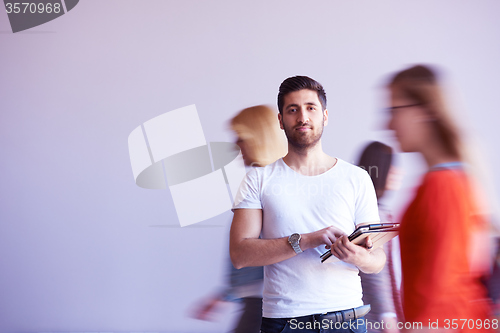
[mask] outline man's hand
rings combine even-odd
[[[348,236],[342,235],[331,247],[331,253],[339,259],[343,261],[357,266],[364,263],[369,260],[369,250],[365,247],[354,244],[349,241]]]
[[[335,242],[331,247],[331,252],[334,256],[343,261],[357,266],[363,272],[368,274],[377,273],[383,268],[386,259],[385,254],[382,249],[371,250],[373,244],[369,236],[366,240],[365,246],[356,245],[349,241],[348,236],[344,235],[335,241]]]
[[[314,232],[303,234],[300,242],[300,246],[303,251],[307,249],[314,248],[319,246],[324,245],[326,249],[330,249],[330,248],[340,236],[344,235],[340,230],[332,226],[328,227],[324,228]]]

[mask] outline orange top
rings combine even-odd
[[[460,319],[485,319],[489,317],[489,304],[486,300],[486,289],[479,279],[479,273],[471,273],[469,262],[473,234],[486,229],[485,221],[477,215],[470,188],[469,181],[464,171],[458,170],[446,169],[428,172],[414,199],[404,215],[400,231],[401,254],[403,281],[403,303],[406,322],[422,322],[425,328],[431,322],[439,321],[439,327],[445,327],[446,321],[456,319],[460,329],[463,323]]]

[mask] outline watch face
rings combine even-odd
[[[298,243],[299,239],[300,241],[301,235],[296,233],[294,235],[293,233],[290,237],[290,242],[293,243]]]

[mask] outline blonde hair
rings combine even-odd
[[[438,81],[435,71],[429,67],[421,65],[417,65],[396,73],[388,84],[388,88],[392,89],[400,93],[419,104],[422,104],[428,111],[433,120],[432,123],[441,142],[447,153],[459,159],[464,159],[464,149],[459,128],[449,111],[446,105],[443,90]]]
[[[280,129],[276,111],[269,107],[264,105],[260,105],[247,108],[238,113],[230,122],[231,129],[235,132],[238,137],[246,141],[249,148],[247,154],[253,165],[258,166],[264,166],[271,163],[284,156],[287,152],[286,138],[282,130]]]

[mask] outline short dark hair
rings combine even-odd
[[[311,90],[317,92],[318,98],[322,106],[322,109],[325,110],[327,105],[326,93],[325,92],[322,85],[318,82],[306,76],[293,76],[295,77],[290,77],[284,80],[280,86],[277,101],[278,105],[278,109],[281,114],[283,113],[284,101],[284,97],[289,93],[305,89]]]

